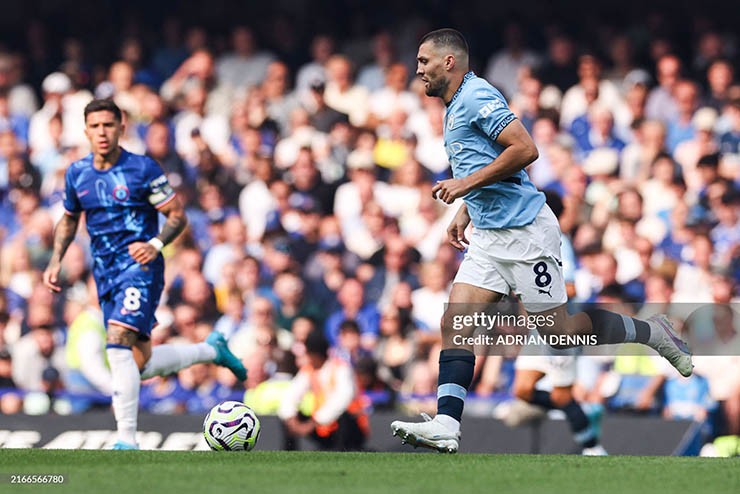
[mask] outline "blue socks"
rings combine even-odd
[[[597,436],[580,404],[574,400],[572,400],[560,409],[564,412],[569,423],[574,438],[577,443],[584,447],[595,447],[598,443]],[[557,408],[551,400],[549,392],[541,390],[534,390],[531,403],[537,405],[541,406],[549,410]]]
[[[591,309],[584,311],[592,321],[592,334],[597,335],[597,345],[610,344],[615,344],[627,342],[634,342],[647,344],[649,339],[651,330],[648,323],[631,317],[600,309]]]
[[[469,387],[472,382],[475,362],[475,357],[472,352],[460,349],[446,349],[441,351],[439,361],[438,393],[437,391],[438,402],[437,415],[447,415],[458,421],[461,421],[465,398]]]

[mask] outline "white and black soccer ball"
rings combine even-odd
[[[243,403],[235,401],[226,401],[213,407],[204,419],[204,437],[210,448],[217,451],[249,451],[253,449],[259,437],[261,428],[259,419],[251,408]]]

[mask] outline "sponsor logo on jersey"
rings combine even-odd
[[[479,109],[479,115],[483,118],[487,117],[496,110],[504,107],[504,102],[495,98],[494,100],[487,102],[483,107]]]
[[[455,122],[455,118],[454,114],[451,113],[447,118],[447,129],[450,130],[454,127]]]

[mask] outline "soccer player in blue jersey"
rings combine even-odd
[[[468,247],[454,282],[442,323],[443,348],[439,357],[438,400],[437,416],[420,423],[396,421],[391,424],[392,432],[407,443],[447,452],[456,452],[459,446],[461,420],[465,397],[472,380],[475,360],[472,348],[453,344],[453,319],[465,313],[465,304],[493,303],[512,290],[518,295],[527,311],[554,317],[555,324],[538,328],[542,334],[594,335],[597,344],[639,342],[653,347],[686,377],[692,373],[691,356],[685,344],[674,335],[667,318],[657,317],[644,321],[597,309],[569,316],[565,307],[567,299],[561,265],[559,223],[545,201],[545,196],[533,185],[524,169],[539,156],[529,133],[511,111],[501,93],[487,82],[469,70],[467,42],[460,33],[452,29],[441,29],[429,33],[421,39],[417,56],[417,74],[423,81],[427,95],[441,98],[446,105],[444,124],[444,143],[454,178],[437,182],[432,191],[435,198],[449,204],[460,198],[465,199],[447,231],[449,243],[461,251]],[[464,231],[472,221],[474,229],[468,242]]]
[[[222,334],[214,332],[203,343],[188,345],[160,345],[152,348],[149,335],[156,322],[154,314],[164,286],[164,260],[160,251],[183,231],[187,223],[183,207],[159,165],[148,157],[130,153],[119,146],[119,140],[124,130],[120,109],[111,100],[93,100],[84,108],[85,130],[92,152],[80,160],[71,164],[65,175],[64,216],[56,226],[52,257],[43,275],[44,284],[55,293],[61,290],[58,280],[62,258],[75,235],[83,211],[94,261],[93,272],[107,327],[107,354],[112,376],[112,400],[118,435],[114,449],[137,449],[136,438],[138,403],[141,380],[158,375],[168,375],[197,362],[211,362],[228,367],[240,380],[246,380],[246,370],[241,362],[229,351]],[[167,217],[163,229],[159,231],[159,213]]]

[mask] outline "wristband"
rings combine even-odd
[[[155,237],[152,237],[148,242],[150,245],[154,247],[157,251],[157,252],[161,252],[164,246],[164,244],[159,238]]]

